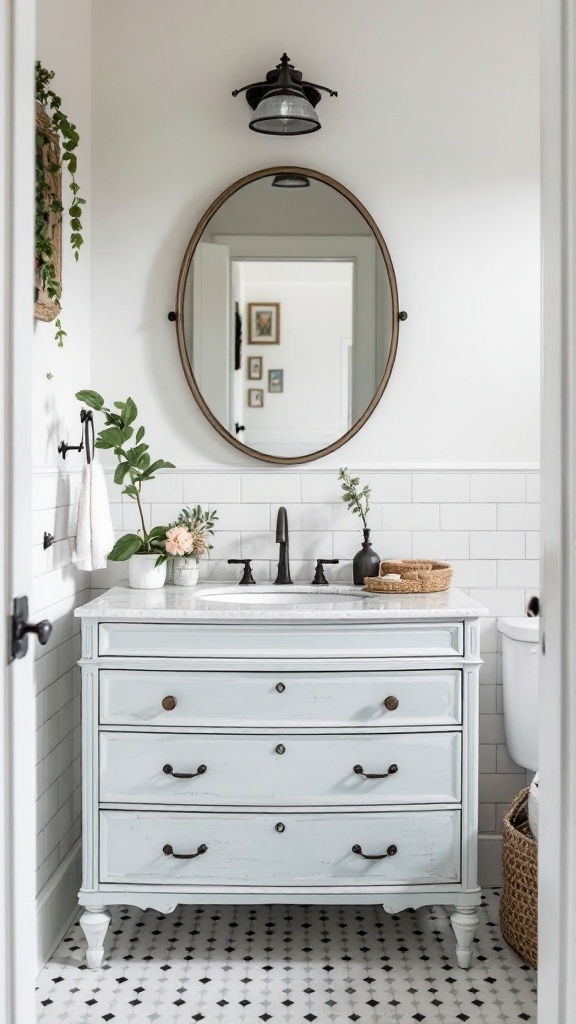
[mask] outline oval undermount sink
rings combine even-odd
[[[289,586],[256,588],[236,586],[198,594],[199,599],[217,603],[230,603],[246,605],[272,605],[276,606],[297,605],[319,605],[348,603],[354,599],[365,599],[366,595],[355,588],[339,587],[301,587]]]

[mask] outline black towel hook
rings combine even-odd
[[[80,421],[83,426],[83,430],[81,438],[81,443],[77,446],[70,445],[63,441],[61,441],[58,447],[58,452],[64,460],[68,451],[73,450],[80,452],[86,449],[87,461],[89,465],[94,457],[95,441],[93,414],[92,410],[81,409],[80,414]],[[92,444],[89,443],[88,424],[91,424],[92,436]]]

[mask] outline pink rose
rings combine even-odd
[[[186,527],[181,526],[177,526],[167,530],[165,547],[168,554],[174,556],[182,556],[192,553],[194,545],[194,539]]]

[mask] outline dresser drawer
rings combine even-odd
[[[255,630],[249,620],[245,624],[124,622],[99,623],[98,648],[100,657],[122,656],[174,658],[181,657],[304,657],[321,658],[341,656],[346,657],[449,657],[463,654],[463,622],[409,622],[394,624],[319,623],[315,625],[292,623],[259,624]]]
[[[460,733],[394,734],[354,736],[343,735],[212,735],[104,732],[100,733],[100,802],[106,803],[322,805],[335,804],[445,803],[460,800]],[[180,779],[175,773],[194,777]],[[373,773],[384,778],[366,778]]]
[[[279,809],[272,814],[174,813],[108,810],[100,812],[100,882],[175,887],[206,885],[271,887],[280,886],[439,884],[460,881],[460,811],[375,812],[342,814],[284,813]],[[395,847],[397,852],[382,859],[367,860],[351,849],[357,845],[368,856],[383,855]],[[169,852],[186,856],[207,848],[192,859],[176,859]]]
[[[280,673],[254,672],[188,672],[116,670],[100,670],[100,723],[104,725],[142,725],[166,728],[209,726],[282,726],[286,727],[349,726],[362,729],[376,726],[412,726],[458,725],[461,721],[461,671],[457,669],[410,671]],[[392,710],[388,710],[384,702],[391,697],[397,700],[391,702]],[[162,704],[168,696],[176,702],[168,701],[169,711]]]

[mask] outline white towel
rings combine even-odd
[[[106,567],[108,554],[113,548],[115,540],[108,500],[107,488],[102,466],[93,460],[90,465],[85,465],[83,469],[79,501],[76,535],[76,544],[73,559],[79,569],[89,571]]]

